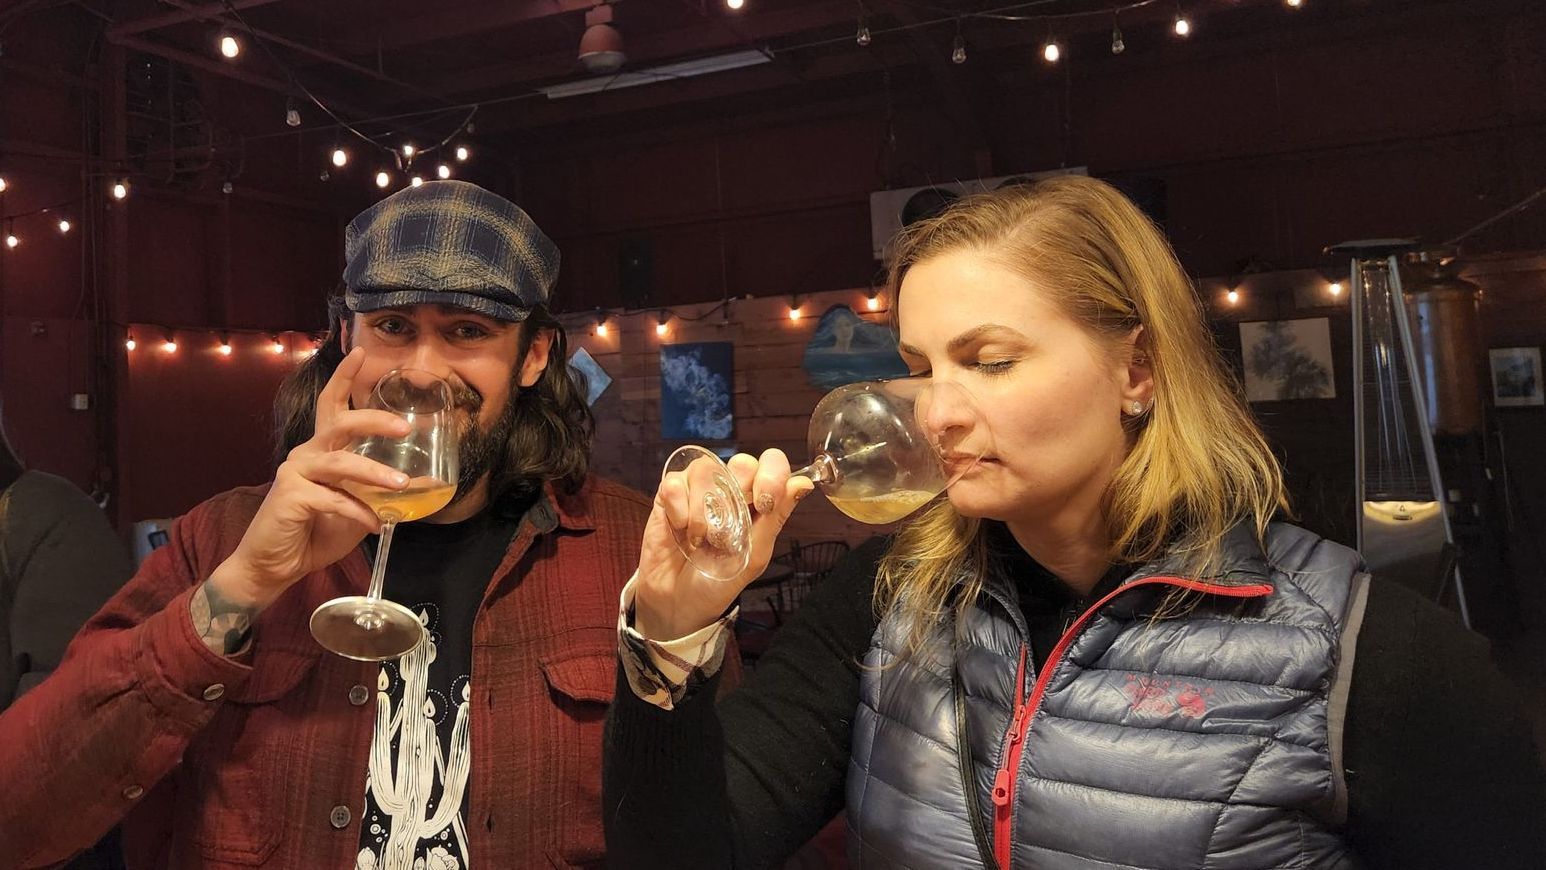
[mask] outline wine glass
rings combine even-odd
[[[458,477],[457,432],[452,418],[453,396],[448,383],[431,373],[411,369],[398,369],[385,374],[373,390],[367,406],[397,414],[411,424],[411,432],[400,438],[370,436],[353,443],[349,450],[402,472],[410,478],[405,489],[395,490],[355,481],[344,482],[342,488],[372,508],[383,523],[367,595],[338,597],[319,606],[310,619],[311,633],[322,646],[339,655],[361,661],[383,661],[397,658],[416,648],[426,635],[423,625],[409,608],[381,597],[387,559],[396,523],[418,520],[445,508],[455,493]]]
[[[809,477],[837,508],[861,523],[882,524],[899,521],[939,495],[974,467],[984,454],[985,432],[971,396],[960,385],[919,378],[854,383],[829,392],[815,407],[807,434],[812,461],[791,474]],[[694,567],[709,578],[730,580],[744,571],[749,560],[751,519],[745,498],[730,472],[714,453],[692,444],[678,449],[667,459],[662,476],[681,475],[688,489],[690,510],[701,511],[704,536],[691,541],[686,530],[672,528],[680,549]],[[968,435],[977,443],[970,448],[963,443]]]

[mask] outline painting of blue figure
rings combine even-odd
[[[846,305],[835,305],[825,312],[804,352],[803,365],[810,383],[818,388],[831,389],[855,382],[906,376],[909,371],[898,353],[896,336],[888,326],[864,320]]]
[[[592,357],[585,348],[580,348],[571,357],[569,362],[571,370],[580,374],[584,381],[587,390],[586,399],[587,405],[593,406],[613,380],[596,359]]]
[[[664,440],[723,440],[731,438],[733,429],[732,396],[734,383],[733,344],[728,342],[678,344],[663,346],[660,353],[661,377],[661,435]]]

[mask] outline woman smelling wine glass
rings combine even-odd
[[[620,616],[620,653],[627,685],[611,706],[604,775],[609,867],[775,868],[844,807],[855,866],[1045,870],[1297,867],[1318,870],[1539,866],[1546,783],[1517,699],[1456,619],[1393,581],[1370,581],[1356,552],[1282,521],[1287,497],[1279,463],[1218,355],[1195,292],[1158,228],[1109,184],[1073,175],[971,198],[911,227],[896,241],[890,271],[902,356],[916,378],[968,387],[980,412],[949,453],[982,452],[942,499],[834,568],[782,628],[745,685],[716,703],[715,683],[737,592],[760,573],[795,502],[813,486],[777,451],[731,458],[728,475],[754,508],[746,568],[727,582],[703,577],[672,539],[695,507],[673,480],[663,481]]]

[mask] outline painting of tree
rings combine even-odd
[[[1250,322],[1240,324],[1247,397],[1250,401],[1273,401],[1335,397],[1335,384],[1328,321],[1325,317],[1295,320]]]

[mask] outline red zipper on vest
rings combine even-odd
[[[1007,736],[1007,748],[995,777],[992,795],[995,806],[994,851],[999,870],[1010,870],[1012,835],[1012,811],[1017,783],[1017,774],[1030,726],[1044,695],[1047,683],[1072,642],[1097,611],[1117,596],[1140,586],[1164,585],[1228,597],[1250,598],[1268,595],[1274,591],[1272,585],[1262,584],[1227,586],[1174,577],[1148,577],[1125,585],[1107,594],[1084,611],[1064,633],[1051,652],[1040,672],[1028,703],[1024,699],[1024,675],[1028,646],[1022,643],[1016,679],[1016,697],[1014,710]]]

